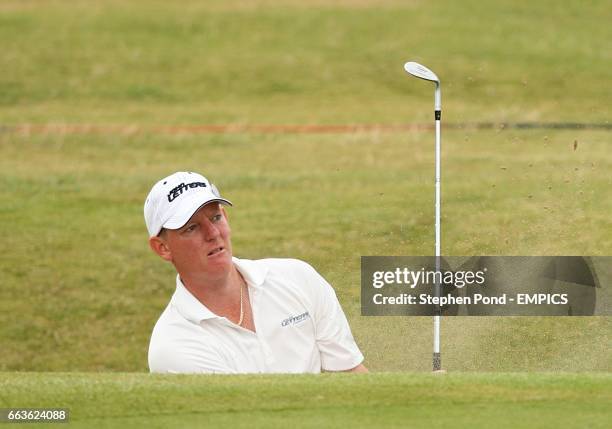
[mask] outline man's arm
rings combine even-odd
[[[370,371],[362,364],[361,364],[357,366],[356,367],[349,370],[344,371],[344,372],[359,373],[367,373]]]
[[[311,276],[311,286],[317,293],[314,300],[315,306],[313,314],[315,319],[316,342],[321,356],[322,371],[339,372],[368,372],[367,368],[362,363],[364,358],[353,338],[347,319],[342,309],[334,290],[325,279],[308,265]]]
[[[363,364],[359,364],[359,365],[351,369],[346,370],[332,371],[326,370],[322,370],[322,372],[326,372],[347,373],[368,373],[369,371]]]

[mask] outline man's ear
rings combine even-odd
[[[165,240],[158,236],[149,238],[149,244],[152,250],[157,254],[163,259],[169,262],[172,262],[172,255],[170,249],[167,244]]]

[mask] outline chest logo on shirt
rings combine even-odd
[[[292,325],[298,324],[310,317],[308,310],[307,312],[294,316],[292,316],[282,321],[281,324],[282,327],[286,327]]]

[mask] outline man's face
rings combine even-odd
[[[181,276],[193,282],[200,282],[204,283],[227,275],[232,267],[232,261],[231,232],[226,214],[219,203],[214,202],[206,205],[197,210],[184,226],[176,230],[165,230],[159,238],[166,246],[167,252],[163,253],[157,252],[163,258],[173,263]]]

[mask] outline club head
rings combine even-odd
[[[439,84],[440,82],[436,74],[426,67],[418,63],[414,62],[406,62],[404,66],[405,71],[410,74],[418,78],[434,82]]]

